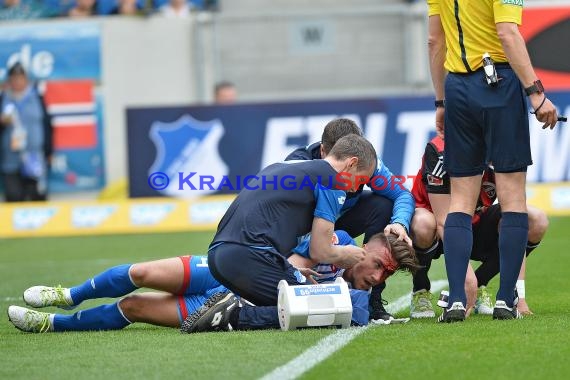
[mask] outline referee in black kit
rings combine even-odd
[[[554,128],[558,118],[557,111],[544,92],[544,88],[534,72],[524,41],[518,29],[522,16],[523,0],[427,0],[429,8],[429,47],[430,69],[436,96],[436,126],[438,133],[445,137],[444,167],[451,177],[451,202],[444,230],[444,243],[446,267],[450,290],[448,307],[439,318],[439,322],[464,321],[466,300],[464,282],[472,246],[471,220],[479,193],[482,173],[488,165],[493,165],[496,173],[497,195],[502,208],[502,221],[499,228],[500,284],[493,313],[493,319],[512,319],[521,317],[516,309],[514,289],[523,258],[527,241],[528,229],[525,189],[527,166],[532,165],[526,95],[537,119],[544,124],[543,128]]]

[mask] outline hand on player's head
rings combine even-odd
[[[391,234],[392,234],[398,237],[396,239],[405,241],[410,247],[412,246],[412,242],[406,230],[401,224],[397,223],[393,223],[386,226],[384,230],[384,234],[387,236]]]

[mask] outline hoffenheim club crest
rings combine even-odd
[[[163,190],[156,190],[164,195],[182,198],[189,198],[211,194],[218,190],[209,190],[209,186],[200,184],[200,176],[210,176],[215,179],[211,186],[216,189],[223,177],[227,175],[229,170],[219,155],[218,146],[220,140],[224,133],[224,127],[218,119],[205,122],[199,121],[188,115],[184,115],[177,120],[171,123],[157,121],[152,124],[149,135],[156,147],[157,154],[154,162],[149,171],[149,175],[156,172],[166,173],[170,181],[168,186]],[[189,180],[196,189],[190,189],[188,185],[183,183],[183,189],[179,190],[179,173],[183,173],[184,178],[193,172],[197,173]]]

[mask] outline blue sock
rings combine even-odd
[[[512,307],[514,302],[514,290],[520,270],[525,252],[528,236],[528,214],[524,213],[510,212],[503,212],[499,228],[500,275],[500,286],[497,295],[497,300],[501,300],[505,301],[508,307]]]
[[[119,297],[128,294],[138,288],[132,282],[129,275],[129,269],[132,264],[126,264],[113,267],[99,274],[80,285],[70,288],[70,294],[73,302],[76,306],[85,300],[106,297]]]
[[[472,225],[471,224],[472,217],[468,214],[459,212],[448,213],[444,228],[444,245],[445,263],[449,285],[449,308],[455,302],[462,302],[465,307],[466,304],[466,295],[464,285],[473,243]]]
[[[67,331],[86,331],[109,330],[118,330],[128,326],[131,322],[125,318],[119,309],[117,302],[113,304],[103,305],[90,309],[79,311],[72,315],[66,315],[56,314],[54,318],[53,325],[54,331],[58,332]]]

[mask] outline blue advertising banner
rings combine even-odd
[[[98,24],[93,22],[63,22],[35,25],[2,26],[0,37],[0,82],[5,79],[7,70],[14,62],[19,61],[26,67],[35,79],[91,79],[99,82],[100,76],[100,28]]]
[[[345,117],[353,119],[362,127],[366,137],[373,143],[379,155],[394,174],[408,177],[417,174],[426,143],[434,136],[434,113],[432,97],[391,97],[370,99],[210,106],[127,109],[129,174],[130,197],[171,196],[186,198],[208,194],[238,192],[227,186],[220,186],[226,175],[234,184],[248,175],[255,175],[263,166],[282,160],[294,149],[320,140],[323,128],[332,118]],[[553,131],[543,131],[533,115],[529,115],[534,164],[528,171],[529,182],[570,181],[570,129],[562,123]],[[565,115],[570,114],[570,92],[549,93],[549,97]]]

